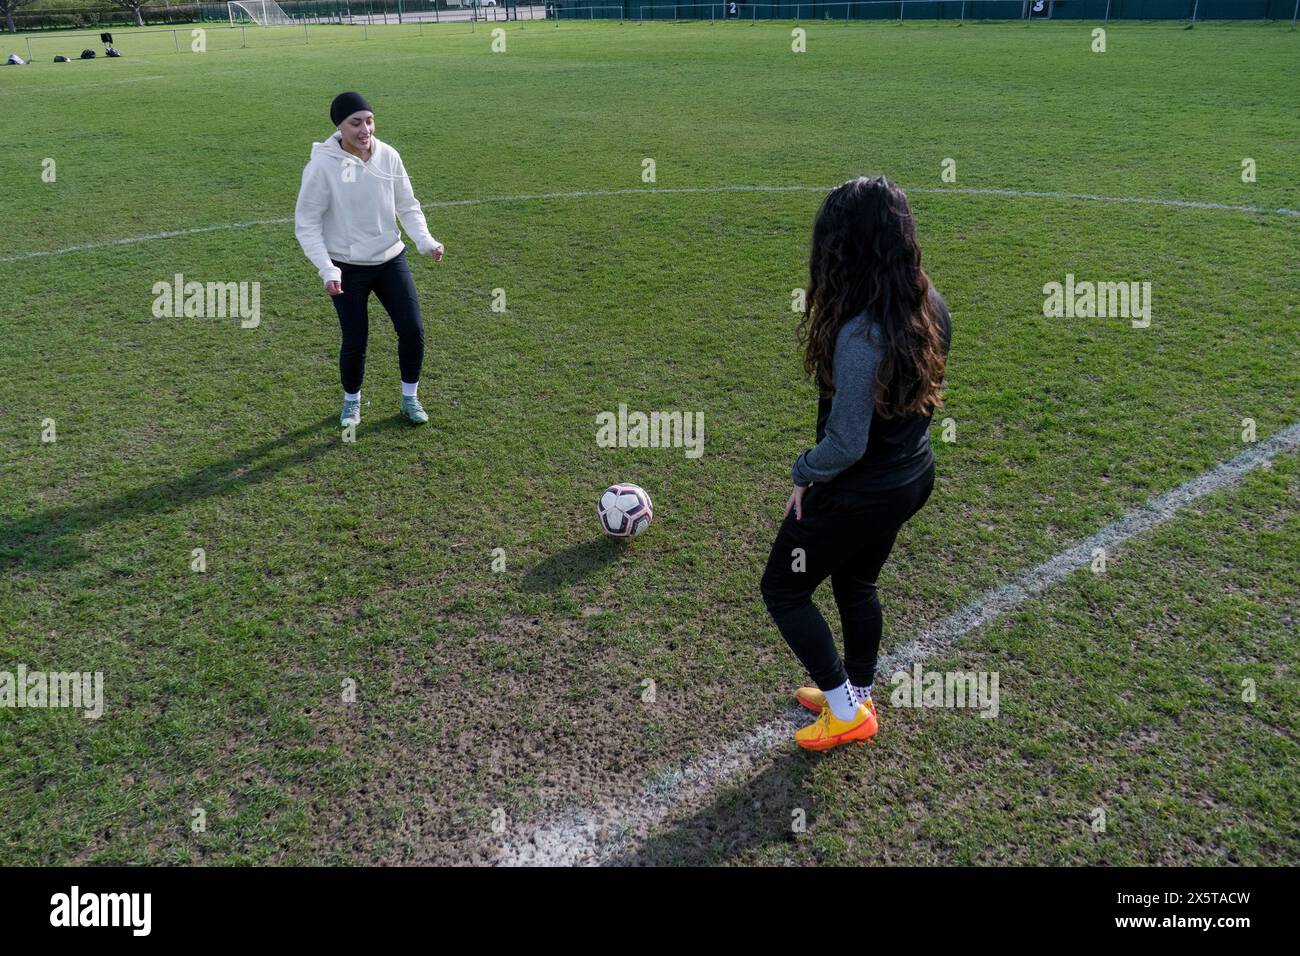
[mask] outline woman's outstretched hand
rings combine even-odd
[[[796,520],[801,520],[802,516],[802,503],[807,487],[803,486],[794,485],[793,490],[787,502],[783,516],[789,514],[793,506],[796,516]]]
[[[440,242],[430,253],[434,262],[439,262],[442,260],[444,252],[444,247]]]

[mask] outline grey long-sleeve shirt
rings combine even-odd
[[[874,390],[877,369],[884,353],[878,325],[860,314],[845,323],[839,330],[832,359],[832,378],[835,390],[823,438],[816,446],[801,454],[792,467],[792,477],[795,484],[805,486],[817,481],[828,481],[859,461],[866,451],[874,408]]]

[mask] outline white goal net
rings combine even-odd
[[[293,23],[291,19],[275,0],[238,0],[238,2],[227,2],[231,24],[246,19],[251,20],[259,25],[284,25]]]

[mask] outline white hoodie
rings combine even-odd
[[[361,265],[381,264],[399,253],[404,245],[396,223],[396,216],[421,255],[431,253],[440,243],[430,235],[424,214],[412,190],[404,164],[397,150],[371,136],[371,159],[366,163],[343,149],[338,131],[322,143],[314,143],[303,176],[295,214],[295,234],[306,256],[317,268],[324,283],[341,280],[341,271],[332,260]]]

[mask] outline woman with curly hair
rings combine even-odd
[[[864,743],[876,734],[879,725],[871,693],[883,626],[876,581],[902,526],[925,505],[934,485],[935,467],[928,434],[932,413],[942,405],[942,384],[951,332],[951,315],[922,267],[913,214],[903,191],[883,177],[857,178],[835,188],[825,199],[814,224],[805,310],[799,328],[805,368],[819,387],[816,445],[799,456],[791,469],[794,486],[760,586],[774,623],[817,685],[796,690],[797,702],[818,714],[817,720],[795,734],[797,744],[822,751],[852,741]],[[829,626],[811,599],[814,591],[829,576],[843,629],[844,656],[839,655]]]

